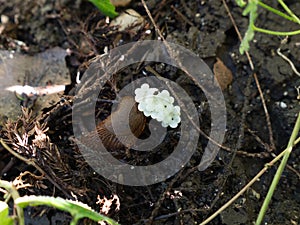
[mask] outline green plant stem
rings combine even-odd
[[[285,32],[275,31],[261,28],[257,27],[254,25],[252,25],[252,29],[259,32],[268,34],[272,35],[285,36],[290,36],[300,34],[300,30]]]
[[[297,22],[294,17],[289,16],[284,13],[283,13],[280,11],[260,1],[258,1],[258,5],[259,5],[264,8],[271,12],[284,18],[293,22]]]
[[[291,17],[295,19],[298,24],[300,24],[300,20],[289,8],[284,2],[283,0],[278,0],[278,1],[285,10]]]
[[[100,221],[106,221],[108,224],[113,225],[119,225],[117,222],[110,218],[106,216],[100,214],[96,212],[84,204],[76,201],[68,200],[63,199],[59,197],[37,196],[26,196],[18,198],[15,202],[15,204],[23,208],[27,206],[32,206],[47,205],[55,208],[61,210],[69,212],[72,216],[73,218],[70,224],[71,225],[76,225],[79,220],[85,217],[97,222]]]
[[[20,197],[18,192],[13,183],[4,180],[0,180],[0,187],[1,187],[7,190],[11,195],[14,201]],[[25,224],[24,219],[24,213],[22,208],[16,205],[16,209],[17,213],[18,223],[19,225],[23,225]]]
[[[256,221],[256,225],[260,225],[263,219],[268,208],[268,206],[275,190],[277,185],[279,181],[283,171],[286,165],[290,154],[293,148],[293,144],[299,132],[300,126],[300,113],[298,113],[298,117],[288,144],[287,149],[279,166],[274,177],[265,199],[259,213],[258,217]]]
[[[70,225],[77,225],[78,219],[77,218],[73,218],[71,222],[70,221]]]

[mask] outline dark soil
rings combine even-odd
[[[240,42],[222,1],[167,1],[148,0],[147,4],[152,15],[167,40],[184,46],[200,56],[212,68],[218,57],[230,69],[233,75],[232,82],[223,91],[227,109],[227,131],[223,146],[215,160],[209,168],[201,172],[196,169],[207,141],[205,137],[201,135],[197,151],[189,163],[176,175],[163,182],[145,187],[134,187],[115,184],[95,173],[85,161],[73,141],[72,116],[72,107],[77,71],[83,74],[94,57],[103,53],[106,46],[110,49],[129,42],[148,39],[157,40],[158,36],[141,2],[133,1],[128,7],[137,11],[145,18],[146,24],[137,33],[130,30],[120,32],[108,26],[103,15],[88,1],[16,0],[0,2],[0,14],[7,16],[9,20],[0,36],[0,50],[14,50],[23,54],[33,55],[57,46],[70,51],[65,59],[70,75],[70,82],[60,100],[50,107],[44,108],[38,118],[32,115],[30,119],[7,122],[13,124],[19,124],[21,134],[32,129],[36,123],[46,124],[50,128],[46,133],[49,137],[48,145],[37,149],[37,154],[33,156],[26,152],[18,152],[28,159],[34,157],[37,164],[47,173],[42,181],[27,175],[22,179],[34,186],[27,189],[20,189],[20,195],[31,194],[76,198],[98,211],[97,196],[111,198],[115,194],[120,200],[120,211],[116,210],[115,200],[108,215],[123,224],[199,224],[229,200],[261,170],[265,164],[273,159],[272,153],[279,154],[287,144],[300,108],[297,89],[300,85],[299,77],[294,73],[289,64],[276,53],[277,48],[294,62],[296,68],[300,71],[300,35],[289,37],[287,43],[281,45],[282,37],[256,33],[249,52],[251,56],[269,114],[273,133],[273,142],[269,132],[265,113],[257,85],[246,56],[239,53]],[[286,168],[276,190],[264,220],[264,224],[300,224],[300,147],[295,146],[288,162],[290,168]],[[200,118],[202,130],[206,133],[210,132],[209,108],[201,90],[179,70],[170,66],[152,62],[139,65],[134,65],[119,72],[100,93],[99,99],[115,99],[114,87],[119,89],[137,77],[144,77],[145,66],[150,66],[163,76],[175,81],[187,90],[201,111]],[[251,224],[255,221],[278,165],[271,168],[237,200],[209,224]],[[38,225],[57,224],[69,224],[71,216],[55,209],[44,207],[28,207],[26,211],[26,224]],[[0,146],[0,171],[1,179],[12,181],[22,172],[29,171],[37,175],[41,174],[36,169],[19,160],[13,160],[13,156]],[[276,30],[298,30],[298,26],[264,10],[260,10],[256,26]],[[148,156],[153,162],[166,158],[173,150],[169,147],[176,145],[177,130],[170,129],[164,143],[155,154],[137,155],[140,164]],[[228,1],[228,6],[242,34],[247,30],[248,18],[242,16],[242,10],[232,1]],[[99,101],[97,105],[103,110],[96,113],[98,121],[107,117],[111,104]],[[290,8],[299,14],[300,8],[300,1],[286,1]],[[14,132],[12,125],[8,131],[3,124],[0,135],[5,139]],[[80,224],[95,224],[88,220],[81,220]],[[19,46],[15,40],[21,40],[26,46]],[[280,8],[274,0],[273,7]],[[35,136],[31,133],[29,143]],[[119,155],[124,160],[129,160],[123,155]],[[146,30],[151,30],[151,34],[146,34]],[[126,8],[117,8],[121,12]]]

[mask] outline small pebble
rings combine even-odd
[[[3,24],[7,24],[9,21],[9,17],[3,14],[1,16],[1,23]]]
[[[287,108],[287,104],[283,102],[280,102],[279,105],[282,109],[286,109]]]

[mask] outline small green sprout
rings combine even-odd
[[[92,3],[105,15],[111,18],[113,18],[117,16],[118,14],[115,10],[115,6],[109,1],[111,0],[88,0]]]
[[[244,52],[249,50],[250,47],[249,44],[253,39],[255,34],[255,32],[259,32],[269,34],[269,35],[288,36],[300,34],[300,28],[299,30],[291,31],[276,31],[262,28],[255,26],[255,22],[258,16],[258,12],[257,11],[259,6],[285,19],[298,24],[300,25],[300,20],[288,7],[284,2],[283,0],[278,0],[278,1],[281,6],[285,11],[285,13],[278,10],[266,4],[259,0],[248,0],[247,4],[244,0],[235,0],[238,6],[242,7],[246,7],[245,8],[243,12],[243,16],[249,15],[249,22],[247,30],[243,39],[240,46],[239,50],[241,54],[244,54]]]

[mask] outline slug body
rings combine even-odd
[[[137,104],[132,96],[126,96],[121,99],[116,111],[112,112],[112,114],[104,120],[100,122],[97,126],[97,132],[105,148],[113,151],[120,149],[129,148],[134,145],[137,137],[141,135],[145,127],[146,122],[146,118],[143,113],[138,110]]]

